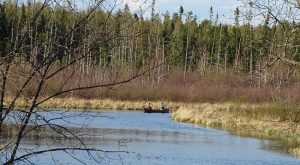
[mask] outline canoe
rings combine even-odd
[[[169,109],[159,110],[152,109],[146,108],[144,108],[144,113],[169,113]]]

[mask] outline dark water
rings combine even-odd
[[[184,164],[189,165],[197,164],[228,165],[236,164],[257,165],[261,164],[296,165],[300,165],[300,160],[293,157],[273,147],[280,144],[276,142],[251,138],[239,137],[224,131],[210,129],[179,123],[172,121],[169,114],[145,114],[141,112],[123,112],[101,111],[101,113],[88,112],[89,115],[83,114],[79,112],[72,112],[62,113],[58,111],[48,113],[42,113],[43,117],[54,118],[63,114],[65,116],[65,121],[57,120],[50,121],[53,123],[71,127],[77,127],[76,132],[84,134],[84,141],[88,147],[105,150],[122,151],[129,151],[129,153],[114,153],[92,152],[88,154],[85,152],[55,152],[41,155],[30,159],[31,163],[42,164],[71,164],[81,164],[81,161],[90,164],[131,164],[146,165],[161,164],[180,165]],[[62,139],[51,140],[47,139],[39,140],[26,139],[22,144],[22,148],[29,148],[36,150],[66,146],[77,143],[77,141]],[[19,152],[25,152],[23,149]]]

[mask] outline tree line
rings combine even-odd
[[[234,12],[234,24],[225,24],[221,22],[218,14],[214,12],[213,8],[207,9],[211,18],[200,21],[192,12],[186,12],[183,7],[179,8],[178,12],[171,14],[167,12],[162,14],[155,13],[154,0],[151,18],[144,18],[143,11],[131,12],[127,4],[123,9],[107,11],[99,6],[91,13],[92,21],[87,21],[75,29],[73,29],[89,10],[79,10],[75,12],[73,7],[50,5],[41,10],[41,15],[33,22],[28,18],[32,18],[33,11],[42,7],[41,3],[28,1],[27,3],[18,4],[13,1],[6,1],[0,4],[0,53],[2,57],[7,56],[6,52],[20,44],[20,48],[17,52],[19,65],[30,64],[37,65],[43,61],[47,53],[52,52],[59,60],[58,65],[69,63],[76,57],[70,55],[66,56],[70,51],[85,55],[81,62],[80,70],[87,73],[92,68],[107,68],[122,69],[131,74],[141,68],[151,68],[154,64],[165,63],[155,71],[155,77],[159,82],[171,69],[179,69],[185,73],[198,71],[202,75],[211,72],[219,73],[232,71],[249,75],[255,75],[266,82],[271,77],[268,71],[263,70],[270,65],[278,53],[284,51],[289,59],[298,62],[300,51],[298,47],[300,43],[299,31],[294,32],[293,23],[287,22],[272,21],[270,12],[262,17],[263,21],[253,25],[254,14],[251,8],[242,11],[237,7]],[[289,65],[288,74],[294,69]],[[279,45],[288,45],[285,49]]]

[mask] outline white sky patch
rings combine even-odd
[[[164,12],[168,11],[171,13],[178,12],[181,5],[183,7],[185,12],[187,12],[192,11],[197,17],[201,22],[204,19],[209,19],[209,12],[211,5],[213,8],[215,16],[218,12],[219,18],[219,20],[223,22],[229,23],[233,22],[232,20],[233,16],[233,12],[234,10],[239,4],[238,0],[156,0],[156,7],[160,12]]]
[[[240,5],[240,4],[239,0],[156,0],[155,7],[155,9],[156,13],[160,13],[160,14],[164,13],[168,11],[171,15],[172,14],[179,11],[180,6],[183,6],[184,10],[184,12],[187,12],[192,11],[197,17],[200,21],[204,19],[209,19],[209,10],[211,6],[213,6],[214,12],[214,14],[218,13],[221,21],[229,23],[232,22],[233,14],[234,9],[238,6]],[[140,9],[145,10],[149,10],[145,13],[145,17],[149,17],[151,12],[151,7],[152,0],[117,0],[123,5],[119,7],[123,9],[124,5],[127,4],[129,5],[131,12],[135,12]]]
[[[137,10],[141,9],[145,10],[145,8],[148,8],[150,4],[151,4],[149,0],[120,0],[122,3],[124,7],[125,4],[129,4],[128,5],[131,11],[135,12]]]

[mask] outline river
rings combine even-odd
[[[64,120],[56,120],[50,121],[56,124],[76,128],[77,132],[83,134],[83,140],[88,147],[113,151],[129,151],[129,153],[111,153],[93,152],[89,153],[76,151],[68,152],[55,152],[41,155],[28,159],[32,163],[45,165],[50,164],[61,164],[65,165],[70,164],[82,164],[83,161],[89,164],[128,164],[148,165],[159,164],[164,165],[168,164],[173,165],[180,165],[184,164],[191,165],[196,164],[219,165],[232,165],[236,164],[253,165],[266,165],[270,164],[287,165],[296,165],[300,164],[300,160],[295,158],[281,150],[277,146],[282,145],[278,142],[237,136],[225,131],[205,128],[188,124],[178,123],[172,120],[169,114],[146,114],[142,112],[114,111],[80,112],[71,112],[52,111],[41,113],[45,117],[55,118],[64,115]],[[27,149],[37,150],[51,148],[68,146],[69,144],[78,143],[76,140],[69,140],[62,138],[33,140],[31,137],[22,142],[19,155]]]

